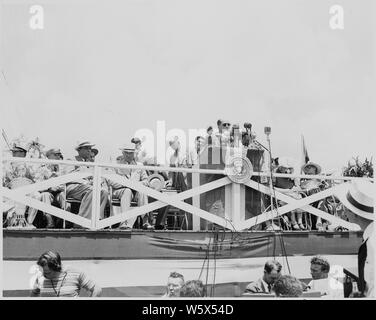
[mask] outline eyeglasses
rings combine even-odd
[[[223,126],[231,126],[231,124],[229,123],[224,123]]]

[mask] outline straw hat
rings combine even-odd
[[[148,177],[148,185],[153,189],[157,191],[159,191],[164,188],[165,184],[165,181],[162,175],[155,173]]]
[[[22,143],[16,143],[18,142],[14,143],[13,144],[13,148],[12,146],[11,151],[22,151],[27,152],[27,148],[26,144]]]
[[[373,220],[374,218],[374,186],[372,182],[366,181],[354,181],[345,185],[347,187],[337,190],[336,195],[345,206],[350,210],[356,214],[366,219]]]
[[[49,155],[54,154],[59,155],[62,160],[63,158],[63,156],[60,149],[56,148],[52,148],[47,151],[46,152],[46,157],[48,158]]]
[[[317,172],[316,174],[320,174],[322,170],[321,166],[318,165],[318,164],[311,162],[310,162],[306,163],[306,164],[302,166],[302,170],[305,174],[306,173],[305,170],[309,167],[315,167]]]
[[[124,145],[120,148],[118,148],[122,151],[131,152],[135,152],[135,146],[134,148],[133,144],[126,144]]]
[[[93,144],[88,141],[83,141],[79,143],[78,144],[75,148],[76,151],[77,149],[77,152],[80,148],[87,147],[92,147],[96,145],[94,144]]]

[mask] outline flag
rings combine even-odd
[[[308,163],[310,159],[309,157],[305,143],[304,137],[302,134],[302,166],[307,163]]]

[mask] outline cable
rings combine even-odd
[[[270,184],[271,190],[273,193],[274,199],[276,199],[276,208],[277,218],[280,219],[280,217],[278,209],[278,201],[276,196],[275,189],[272,182],[273,182],[272,161],[272,152],[269,134],[267,134],[267,138],[269,146],[269,156],[270,162],[269,160],[270,170],[270,180],[271,178]],[[278,233],[279,238],[282,252],[282,254],[285,258],[289,273],[291,275],[290,265],[289,264],[287,256],[287,252],[285,246],[283,238],[283,228],[280,233]],[[271,201],[272,211],[273,209],[273,200],[271,196]],[[275,253],[275,248],[276,246],[274,242],[274,247],[273,256]],[[272,229],[273,227],[273,221],[272,223]],[[275,240],[275,235],[274,238]]]
[[[209,240],[208,248],[208,252],[207,267],[206,277],[205,286],[207,289],[208,281],[209,272],[210,262],[210,249],[211,237]]]

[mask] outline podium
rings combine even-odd
[[[225,186],[209,191],[198,196],[193,197],[193,205],[218,216],[228,219],[229,222],[234,221],[244,220],[260,214],[262,210],[262,197],[261,193],[242,184],[234,182]],[[232,155],[232,150],[225,147],[216,147],[206,146],[199,156],[199,163],[196,167],[200,169],[217,169],[221,170],[225,169],[227,157]],[[254,149],[246,149],[245,155],[251,162],[255,173],[261,171],[262,159],[264,154],[264,150]],[[192,187],[196,187],[225,177],[225,175],[215,174],[200,174],[196,173],[192,175]],[[193,230],[208,230],[208,221],[194,216],[192,224]],[[260,182],[260,177],[252,177],[251,179],[257,182]],[[228,227],[231,228],[230,222]],[[230,151],[230,155],[226,154]]]

